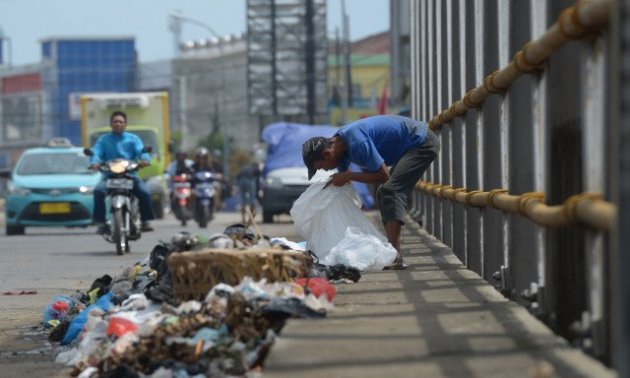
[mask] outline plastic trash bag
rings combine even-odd
[[[333,247],[329,254],[324,258],[323,263],[327,265],[332,265],[341,264],[351,266],[362,271],[378,271],[382,269],[393,262],[397,253],[395,249],[390,243],[386,242],[374,235],[363,233],[360,229],[353,227],[347,227],[345,237],[337,245]]]
[[[295,202],[290,212],[298,232],[303,238],[307,240],[306,249],[314,252],[320,259],[324,258],[336,244],[344,238],[346,228],[350,226],[357,227],[369,233],[379,233],[361,211],[361,202],[356,192],[350,184],[342,186],[330,186],[324,189],[326,181],[314,182]]]
[[[80,333],[83,329],[84,326],[87,321],[89,313],[94,309],[98,309],[102,311],[106,311],[110,309],[113,305],[111,301],[113,294],[111,291],[99,298],[95,304],[89,306],[84,310],[76,317],[72,321],[60,345],[67,345],[73,341]]]
[[[336,290],[334,286],[329,283],[327,279],[321,278],[315,277],[317,278],[301,278],[296,280],[295,283],[301,286],[306,286],[313,295],[318,298],[325,294],[328,301],[332,301],[336,294]]]
[[[306,249],[313,251],[323,264],[330,265],[343,264],[362,270],[380,270],[393,261],[396,255],[396,250],[376,228],[361,210],[361,201],[350,183],[343,186],[330,186],[324,189],[326,181],[320,181],[312,184],[295,202],[290,212],[298,232],[307,242]],[[333,256],[328,256],[337,247]]]
[[[45,309],[43,315],[43,323],[44,327],[48,328],[52,327],[51,323],[48,323],[52,320],[63,320],[70,311],[75,305],[74,300],[69,297],[60,295],[52,298],[51,302]]]
[[[138,326],[133,322],[129,320],[122,317],[113,316],[109,318],[108,327],[106,331],[106,336],[116,335],[117,337],[121,337],[127,333],[131,333],[135,334],[138,328]]]

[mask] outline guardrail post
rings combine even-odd
[[[610,91],[613,95],[611,102],[612,126],[618,126],[618,138],[612,141],[611,146],[614,151],[616,159],[612,160],[612,166],[619,165],[619,176],[614,189],[618,194],[618,207],[623,210],[618,212],[618,223],[615,232],[616,241],[613,245],[614,252],[612,256],[615,264],[611,264],[612,272],[614,276],[611,293],[612,302],[617,305],[614,308],[614,320],[611,334],[613,338],[614,356],[613,365],[617,366],[618,376],[622,378],[630,378],[630,320],[630,265],[630,212],[626,211],[630,208],[630,147],[630,91],[630,0],[621,0],[620,5],[620,11],[611,13],[618,16],[614,21],[619,31],[617,45],[612,44],[620,49],[617,57],[620,61],[619,67],[613,67],[617,72],[613,71],[609,84],[615,89]]]

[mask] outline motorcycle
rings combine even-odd
[[[182,173],[171,177],[172,185],[173,187],[171,195],[171,209],[175,217],[180,221],[182,226],[186,226],[188,220],[192,218],[192,197],[191,182],[192,178],[190,173]]]
[[[193,173],[193,185],[195,196],[195,218],[200,228],[205,228],[210,221],[214,218],[214,214],[215,198],[217,187],[221,180],[220,176],[214,173],[205,170],[203,171],[198,171]]]
[[[118,158],[102,163],[99,170],[108,175],[106,180],[107,196],[110,202],[110,207],[109,211],[110,217],[110,232],[103,234],[103,238],[107,241],[116,245],[116,251],[118,255],[131,252],[129,242],[137,240],[141,237],[141,221],[140,216],[139,201],[132,193],[134,182],[131,174],[141,168],[138,163],[126,159]],[[87,148],[83,152],[90,157],[94,152]],[[145,152],[151,152],[151,147],[145,147]]]

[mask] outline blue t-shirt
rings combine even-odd
[[[126,132],[120,134],[110,133],[102,135],[96,142],[92,148],[93,154],[90,159],[91,164],[103,162],[118,158],[122,158],[130,160],[135,160],[139,159],[147,161],[151,160],[150,156],[147,152],[143,152],[144,145],[142,141],[137,135]]]
[[[347,146],[346,154],[338,166],[340,172],[346,171],[350,163],[354,163],[370,172],[376,172],[384,162],[387,166],[395,165],[406,151],[421,146],[425,139],[428,128],[428,123],[396,115],[379,115],[358,120],[340,128],[336,135],[340,136]]]

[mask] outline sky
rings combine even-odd
[[[209,26],[219,35],[242,33],[246,32],[246,0],[0,0],[0,27],[4,36],[10,38],[10,46],[5,42],[5,62],[10,59],[13,66],[39,62],[41,58],[40,41],[49,37],[98,36],[135,36],[139,62],[148,62],[172,58],[175,54],[173,34],[169,29],[169,13],[175,11]],[[389,29],[389,0],[344,0],[350,21],[350,39],[354,41]],[[341,0],[327,0],[327,28],[330,35],[334,35],[336,27],[341,30]],[[183,23],[182,40],[197,40],[208,37],[205,29],[192,23]]]

